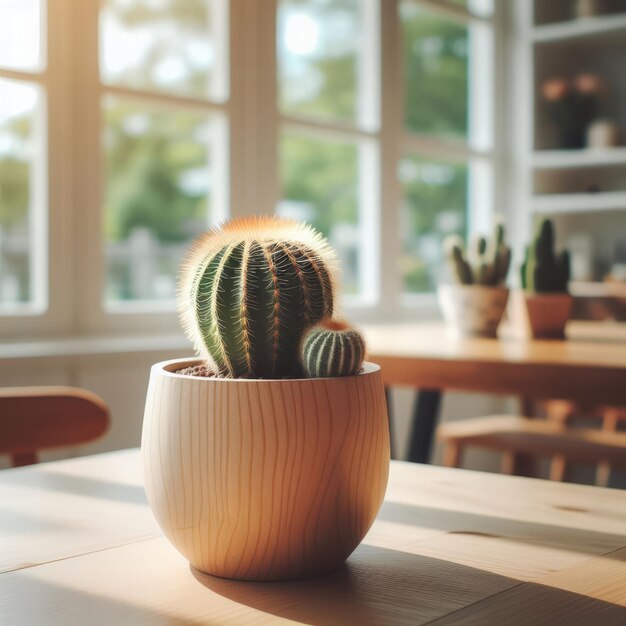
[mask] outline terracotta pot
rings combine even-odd
[[[152,511],[167,537],[197,570],[224,577],[251,580],[282,580],[318,575],[338,568],[360,543],[376,517],[386,489],[390,454],[386,404],[379,366],[367,362],[361,375],[341,378],[289,380],[255,380],[193,377],[174,373],[200,361],[183,359],[158,363],[151,370],[143,427],[142,444],[146,491]]]
[[[479,285],[441,285],[438,290],[440,307],[445,321],[453,331],[463,336],[496,337],[497,329],[507,305],[509,290],[504,287],[490,287]]]
[[[532,336],[536,338],[555,339],[565,339],[565,328],[572,309],[573,299],[569,294],[559,293],[547,293],[545,294],[525,294],[525,301],[529,324]]]

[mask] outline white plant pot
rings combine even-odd
[[[497,329],[507,305],[509,290],[505,287],[491,287],[480,285],[441,285],[438,290],[439,304],[446,324],[457,334],[462,336],[497,337]]]

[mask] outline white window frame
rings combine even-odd
[[[46,92],[48,129],[48,310],[42,315],[0,316],[0,332],[5,337],[115,333],[176,332],[177,324],[173,303],[158,307],[151,303],[132,304],[122,312],[105,311],[102,298],[105,265],[102,226],[103,173],[101,147],[101,97],[105,93],[144,98],[150,102],[222,114],[227,119],[228,153],[221,161],[229,168],[228,184],[220,203],[229,205],[229,217],[275,212],[279,198],[278,142],[282,128],[354,142],[360,146],[361,179],[370,186],[359,188],[360,223],[367,248],[361,269],[371,282],[365,298],[345,301],[345,313],[357,321],[388,320],[433,313],[434,298],[430,295],[404,299],[399,269],[399,225],[400,185],[396,175],[398,160],[407,155],[442,157],[491,165],[494,183],[489,192],[499,200],[497,167],[501,148],[496,142],[490,150],[410,134],[404,129],[403,50],[397,0],[363,0],[369,29],[367,81],[359,81],[370,97],[370,108],[362,126],[329,122],[281,114],[278,109],[276,59],[276,0],[230,0],[228,12],[229,96],[221,103],[100,84],[98,61],[99,0],[47,0],[54,9],[47,14],[47,65],[41,73],[0,70],[0,76],[39,83]],[[412,0],[428,10],[464,24],[493,24],[495,39],[495,95],[500,79],[500,0],[495,1],[495,15],[485,20],[446,0]],[[471,212],[470,231],[482,230],[490,215]],[[497,119],[503,118],[493,103]]]

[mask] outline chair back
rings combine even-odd
[[[94,393],[81,389],[69,387],[18,387],[0,389],[0,454],[9,454],[14,467],[36,463],[38,459],[37,452],[46,449],[72,446],[90,442],[102,436],[108,429],[110,420],[108,408],[102,399]]]

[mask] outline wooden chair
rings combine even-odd
[[[46,449],[76,445],[88,442],[100,437],[109,429],[109,411],[102,399],[89,391],[68,387],[18,387],[0,389],[0,454],[10,454],[13,467],[38,463],[37,451]]]
[[[444,465],[451,467],[461,466],[463,451],[468,447],[474,447],[502,451],[502,472],[508,474],[519,474],[520,457],[546,457],[550,459],[550,480],[564,481],[568,464],[572,462],[596,465],[596,485],[607,487],[612,467],[626,468],[626,432],[618,432],[618,422],[626,419],[626,410],[614,408],[601,408],[588,414],[599,415],[602,422],[601,430],[573,425],[574,417],[580,414],[580,408],[568,402],[550,401],[545,404],[546,419],[532,419],[514,416],[492,416],[443,424],[438,428],[437,437],[444,445]]]

